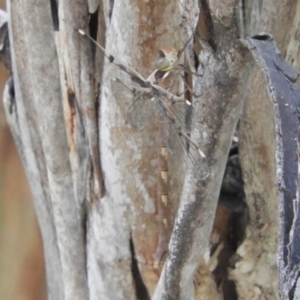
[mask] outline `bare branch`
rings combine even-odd
[[[233,20],[235,15],[231,15],[231,27],[220,27],[219,19],[213,19],[215,27],[223,28],[213,34],[215,34],[216,53],[202,51],[199,56],[202,70],[198,69],[198,72],[204,74],[202,78],[195,77],[194,93],[202,95],[196,100],[195,107],[197,117],[194,121],[191,138],[197,143],[206,156],[209,172],[207,178],[199,177],[199,171],[190,165],[187,172],[179,207],[169,247],[169,255],[166,262],[156,290],[153,299],[193,299],[193,276],[207,248],[218,198],[225,165],[235,128],[241,112],[243,100],[243,80],[246,69],[246,58],[236,35],[236,25]],[[234,3],[227,4],[233,6],[228,9],[233,9]],[[218,74],[214,70],[220,70]]]

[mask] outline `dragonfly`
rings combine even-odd
[[[151,119],[155,115],[159,117],[161,126],[161,131],[163,142],[172,154],[183,154],[185,161],[195,164],[202,164],[205,160],[205,155],[197,145],[191,140],[188,126],[194,114],[194,109],[192,104],[184,95],[186,83],[181,75],[182,71],[182,66],[177,65],[180,53],[176,48],[166,48],[160,50],[156,69],[145,79],[135,78],[132,80],[136,82],[140,85],[135,87],[130,87],[119,78],[112,78],[111,85],[112,92],[121,109],[125,114],[126,123],[132,128],[136,130],[141,130]],[[131,103],[127,108],[125,107],[128,102],[123,100],[125,98],[131,99]]]
[[[158,56],[155,70],[145,79],[137,71],[117,60],[112,56],[107,54],[104,48],[91,37],[83,31],[79,29],[79,33],[86,36],[101,49],[104,55],[115,65],[125,73],[130,80],[125,81],[118,78],[112,78],[111,83],[112,92],[125,118],[126,124],[134,130],[142,130],[147,123],[151,121],[153,117],[157,117],[159,121],[158,150],[157,179],[157,212],[156,214],[159,225],[159,233],[157,250],[154,256],[154,266],[156,269],[167,253],[170,231],[168,223],[168,155],[169,151],[173,156],[183,157],[183,161],[188,165],[194,165],[199,171],[199,176],[207,177],[208,173],[208,169],[205,155],[202,151],[190,137],[189,129],[191,120],[194,114],[194,109],[192,103],[185,97],[187,89],[191,90],[186,83],[183,77],[183,66],[179,63],[182,55],[183,50],[178,50],[171,47],[161,49]],[[131,80],[131,84],[127,83]]]

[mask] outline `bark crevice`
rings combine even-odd
[[[143,281],[141,274],[139,270],[138,263],[136,257],[135,249],[133,240],[134,239],[130,238],[130,251],[131,255],[132,263],[131,263],[132,277],[134,280],[135,287],[137,300],[138,299],[145,300],[150,300],[150,297],[145,284]]]

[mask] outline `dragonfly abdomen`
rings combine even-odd
[[[158,148],[158,154],[157,177],[157,219],[159,223],[159,231],[158,244],[154,259],[154,267],[158,268],[159,264],[163,259],[168,250],[169,233],[168,222],[168,217],[167,219],[168,213],[168,151],[164,144],[165,143],[161,143]]]

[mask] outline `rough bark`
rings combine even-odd
[[[180,2],[102,1],[96,13],[98,1],[65,1],[51,3],[40,1],[9,1],[9,9],[13,80],[8,83],[5,94],[6,113],[30,182],[44,242],[49,299],[163,299],[189,299],[205,297],[202,290],[193,286],[194,275],[208,268],[209,273],[202,278],[212,278],[210,269],[201,260],[208,249],[225,167],[233,136],[243,108],[246,87],[256,82],[249,64],[250,56],[239,40],[241,36],[256,33],[262,29],[269,30],[275,22],[270,3],[276,4],[280,13],[293,15],[293,10],[275,1],[264,1],[260,6],[243,0],[239,7],[242,14],[238,15],[237,1],[188,1]],[[190,69],[199,75],[188,79],[193,83],[195,116],[192,121],[191,139],[205,155],[201,168],[191,163],[185,164],[181,156],[170,155],[169,232],[171,236],[167,258],[157,266],[154,261],[158,243],[159,225],[157,221],[156,176],[158,123],[154,117],[140,132],[127,127],[118,101],[123,100],[125,106],[130,104],[127,95],[114,90],[112,78],[119,77],[130,87],[135,83],[118,67],[92,47],[89,41],[78,34],[77,29],[87,30],[90,24],[91,34],[104,43],[107,52],[139,72],[145,79],[154,68],[155,57],[158,49],[164,46],[186,47],[185,56]],[[265,123],[250,124],[254,113],[246,102],[244,109],[245,120],[241,122],[240,131],[242,165],[251,220],[247,237],[236,252],[247,262],[245,247],[265,234],[267,225],[276,221],[277,206],[273,204],[272,198],[278,197],[277,187],[263,191],[275,181],[275,126],[269,128],[270,144],[259,149],[253,159],[260,155],[267,160],[265,169],[259,171],[259,177],[270,171],[271,175],[257,188],[254,172],[256,165],[247,163],[252,131],[245,128],[256,127],[254,135],[260,136],[259,131]],[[274,270],[277,226],[268,233],[267,243],[271,250],[260,260],[260,271],[268,259]],[[274,278],[270,276],[262,286],[253,290],[257,296],[275,295]],[[238,271],[244,272],[242,261],[230,275],[235,280],[240,299],[247,296],[242,286],[245,277],[239,276]],[[292,290],[293,282],[286,288],[286,278],[283,273],[280,283],[283,296]],[[281,270],[287,265],[286,253],[281,246],[280,250]],[[287,42],[287,37],[281,33],[274,37],[282,43]],[[260,242],[256,248],[256,260],[264,248]],[[295,227],[289,218],[281,227],[288,223],[289,230]],[[194,36],[199,38],[195,42],[196,59],[193,55]],[[265,208],[265,203],[271,203],[270,213]],[[288,240],[287,236],[280,244],[285,247]],[[194,34],[198,27],[203,36]],[[260,114],[264,115],[267,106],[263,106]],[[257,284],[252,276],[252,286]],[[292,24],[292,17],[285,25]],[[92,23],[98,15],[98,23]],[[89,18],[88,11],[95,14]],[[269,22],[263,21],[266,14]]]
[[[239,126],[239,148],[245,186],[246,199],[249,209],[249,217],[250,221],[247,230],[246,238],[237,251],[241,259],[230,273],[237,284],[240,299],[256,298],[260,299],[264,297],[278,298],[278,284],[277,253],[278,233],[280,229],[279,222],[279,206],[281,190],[278,186],[276,156],[276,132],[275,127],[279,126],[275,116],[273,105],[267,92],[267,83],[263,77],[261,70],[257,67],[251,67],[249,71],[249,80],[245,91],[246,95],[245,105]],[[283,5],[281,1],[265,1],[259,2],[245,1],[241,11],[244,16],[244,36],[251,36],[263,32],[267,32],[273,35],[277,46],[283,55],[295,68],[299,69],[295,42],[298,38],[297,31],[299,19],[299,3],[295,1],[290,1]],[[279,252],[284,248],[280,247]]]
[[[299,73],[292,69],[286,62],[282,61],[278,54],[279,52],[273,42],[271,37],[267,35],[262,35],[244,41],[244,43],[250,50],[265,76],[268,86],[269,96],[273,103],[274,107],[274,115],[276,127],[276,168],[278,192],[280,201],[279,203],[280,223],[278,260],[279,264],[280,280],[280,292],[282,297],[286,298],[293,295],[296,282],[298,280],[299,268],[299,259],[297,254],[299,250],[298,243],[298,213],[298,168],[297,160],[298,146],[299,116],[298,110],[300,97],[299,90],[299,85],[295,83],[298,77]],[[260,230],[262,232],[270,225],[266,223]],[[263,223],[264,219],[255,221]]]
[[[45,251],[49,299],[85,299],[87,295],[85,272],[81,271],[85,269],[84,247],[82,230],[75,196],[76,184],[72,182],[72,175],[69,157],[69,148],[66,138],[66,131],[64,123],[61,88],[58,75],[58,63],[51,12],[50,3],[10,2],[8,8],[10,16],[10,26],[12,62],[12,66],[14,77],[14,95],[7,87],[6,98],[7,108],[13,105],[13,111],[7,111],[13,134],[17,143],[30,181],[43,238]],[[35,33],[36,25],[40,29]]]
[[[100,292],[108,299],[117,299],[122,295],[128,299],[135,299],[138,295],[133,291],[139,289],[137,277],[141,276],[149,294],[152,294],[159,276],[161,266],[154,268],[154,255],[157,247],[159,227],[156,218],[156,175],[158,132],[158,125],[154,118],[145,127],[142,131],[134,131],[124,124],[124,112],[120,111],[116,101],[116,91],[111,90],[111,80],[115,77],[122,78],[130,88],[132,84],[121,71],[105,60],[101,99],[101,110],[99,116],[101,143],[102,167],[105,180],[106,195],[101,201],[95,204],[89,217],[88,234],[88,257],[90,268],[90,287],[91,297],[95,299]],[[180,47],[179,26],[177,17],[170,19],[168,26],[164,21],[165,16],[173,16],[178,14],[177,1],[167,3],[144,3],[137,1],[126,1],[122,3],[115,2],[109,26],[106,33],[106,47],[107,53],[111,54],[147,77],[153,69],[157,50],[163,46],[168,45]],[[176,175],[170,175],[171,188],[175,189],[169,194],[172,201],[169,220],[171,224],[177,206],[180,183],[176,179]],[[138,264],[140,275],[131,272],[132,264]],[[178,34],[171,37],[168,33],[173,31]],[[127,102],[124,94],[122,101]],[[113,254],[107,257],[107,252]]]
[[[194,92],[201,96],[195,100],[196,117],[194,121],[191,138],[198,143],[205,155],[208,168],[207,176],[203,177],[195,167],[190,165],[186,175],[181,199],[174,226],[169,248],[169,254],[156,291],[152,299],[190,299],[194,297],[193,276],[204,254],[207,250],[215,212],[225,167],[227,157],[238,120],[241,112],[243,101],[242,90],[247,60],[243,58],[244,54],[238,39],[234,0],[221,4],[220,10],[216,10],[215,4],[212,0],[211,10],[204,10],[205,18],[209,20],[210,32],[213,36],[208,36],[208,40],[211,44],[200,52],[199,57],[200,64],[197,72],[203,76],[195,80]],[[219,69],[219,73],[214,71]]]

